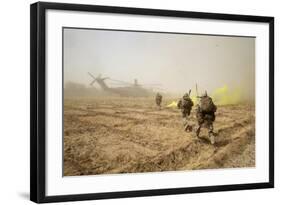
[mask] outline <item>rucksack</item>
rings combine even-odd
[[[204,112],[216,112],[216,107],[213,102],[211,97],[207,96],[205,96],[201,98],[200,103],[200,109]]]
[[[190,98],[184,98],[182,101],[182,107],[186,109],[190,109],[193,105],[193,103]]]

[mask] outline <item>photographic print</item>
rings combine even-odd
[[[63,176],[158,172],[212,169],[241,168],[255,167],[255,36],[206,35],[194,33],[174,33],[86,28],[64,27],[62,31],[63,39]]]
[[[38,2],[31,5],[30,11],[30,199],[38,203],[135,197],[270,188],[274,188],[274,17],[213,13],[92,5]]]

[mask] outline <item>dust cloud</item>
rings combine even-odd
[[[192,88],[191,94],[195,102],[197,95],[201,95],[206,91],[212,96],[217,104],[233,104],[246,101],[254,102],[255,96],[255,37],[222,36],[205,35],[154,33],[143,32],[98,30],[94,29],[74,29],[66,28],[63,30],[64,44],[64,83],[66,96],[73,95],[80,95],[91,96],[102,95],[100,86],[96,84],[89,86],[93,79],[86,72],[90,72],[95,76],[110,77],[105,82],[110,87],[119,86],[114,84],[110,79],[115,79],[133,84],[136,78],[141,85],[154,84],[161,85],[156,87],[148,86],[143,88],[158,91],[165,95],[174,96],[180,96],[185,92]],[[196,84],[198,85],[198,90],[194,89]]]

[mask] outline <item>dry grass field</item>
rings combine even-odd
[[[218,106],[214,127],[216,143],[213,146],[207,139],[207,129],[202,129],[201,134],[202,138],[197,138],[194,132],[185,132],[183,128],[183,123],[180,111],[175,108],[164,108],[160,110],[156,109],[154,98],[136,98],[105,97],[101,98],[73,98],[65,99],[64,104],[64,176],[102,174],[125,173],[170,171],[177,170],[188,170],[222,168],[247,167],[251,167],[255,166],[255,115],[254,106],[242,104],[238,105],[232,105]],[[190,123],[196,125],[195,110],[193,108],[190,119]],[[176,99],[164,99],[162,103],[164,106]]]

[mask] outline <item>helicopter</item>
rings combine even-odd
[[[158,87],[162,85],[158,84],[139,84],[137,78],[136,80],[135,78],[133,83],[121,81],[122,80],[117,80],[107,77],[102,77],[100,73],[96,78],[92,73],[88,72],[88,75],[92,77],[93,79],[91,83],[90,82],[90,86],[93,86],[94,83],[96,83],[100,86],[102,90],[109,93],[116,94],[122,97],[147,97],[155,95],[155,94],[152,87]],[[109,87],[107,83],[105,81],[107,80],[112,81],[116,85],[118,85],[118,87]],[[150,86],[150,90],[149,88],[145,88],[145,86]],[[156,88],[159,89],[161,88]]]

